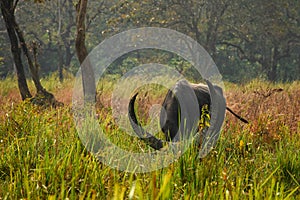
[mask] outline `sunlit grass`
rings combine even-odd
[[[300,84],[296,82],[289,84],[272,84],[255,81],[242,86],[232,85],[227,88],[227,103],[251,122],[247,125],[239,122],[228,114],[224,124],[223,131],[215,149],[207,156],[200,160],[198,156],[198,147],[189,148],[185,154],[167,168],[144,174],[121,172],[104,165],[85,149],[78,137],[73,118],[71,106],[66,101],[64,107],[55,108],[41,108],[26,102],[11,102],[5,99],[8,94],[16,93],[14,79],[0,81],[2,98],[0,121],[0,198],[5,199],[150,199],[300,199],[300,128],[299,119],[300,101]],[[110,108],[105,103],[113,87],[107,78],[108,87],[104,82],[99,99],[104,107],[99,108],[99,124],[118,146],[139,151],[146,146],[138,140],[133,140],[115,125]],[[71,93],[72,83],[57,83],[57,79],[51,77],[42,80],[45,87],[55,94],[65,96],[61,94],[60,89]],[[145,104],[139,106],[139,112],[147,112],[151,103],[156,101],[159,96],[153,98],[150,91],[147,96],[142,92],[144,98],[136,102]],[[268,92],[282,87],[282,92],[274,92],[268,97]],[[140,114],[141,118],[148,116]]]

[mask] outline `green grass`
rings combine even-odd
[[[250,120],[250,125],[245,125],[228,116],[225,122],[222,134],[214,150],[209,155],[202,159],[197,158],[198,152],[198,147],[191,148],[175,162],[168,167],[152,172],[142,174],[123,172],[113,169],[101,163],[90,153],[84,147],[78,137],[74,123],[71,106],[66,103],[64,107],[56,108],[41,108],[26,102],[11,102],[2,100],[0,116],[0,199],[147,199],[300,199],[300,127],[298,111],[300,106],[299,99],[299,83],[274,85],[262,82],[258,84],[253,82],[243,86],[231,85],[227,91],[247,99],[248,104],[239,110]],[[102,108],[100,112],[99,124],[119,147],[131,147],[136,150],[147,147],[141,142],[136,139],[132,140],[112,122],[111,112],[109,108]],[[254,91],[265,92],[270,89],[280,87],[286,92],[278,95],[285,95],[295,103],[283,108],[277,105],[285,105],[276,102],[277,94],[267,98],[261,97],[264,102],[259,105],[256,112],[250,110],[254,105],[253,99],[258,98]],[[70,83],[55,86],[53,78],[42,80],[54,93],[59,92],[60,88],[70,87]],[[0,89],[3,98],[15,88],[7,86]],[[282,110],[290,112],[296,122],[289,122],[290,118],[282,117]],[[15,84],[14,79],[1,81],[0,85]],[[232,98],[228,97],[231,104],[240,102],[238,98],[233,102]],[[271,109],[272,115],[268,115],[264,109]],[[103,93],[111,93],[102,86]],[[150,99],[148,103],[154,100]]]

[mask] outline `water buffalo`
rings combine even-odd
[[[210,123],[217,123],[218,127],[210,127],[209,134],[219,136],[219,132],[224,118],[225,108],[236,117],[245,123],[248,123],[248,121],[239,116],[226,106],[225,99],[221,88],[212,84],[208,81],[206,81],[208,85],[200,84],[194,84],[190,83],[185,80],[180,80],[175,85],[173,89],[169,90],[162,104],[162,108],[160,114],[160,125],[161,129],[164,134],[167,141],[176,142],[180,140],[184,136],[189,135],[192,131],[197,132],[198,123],[201,116],[200,112],[204,105],[208,105],[210,112],[212,112],[213,107],[219,107],[221,112],[215,111],[215,115],[221,115],[212,117]],[[128,108],[129,118],[132,127],[137,135],[149,145],[153,148],[157,150],[161,149],[163,146],[163,141],[155,137],[143,129],[137,119],[134,109],[134,104],[138,93],[136,93],[130,100]],[[214,106],[212,104],[211,95],[219,99]],[[222,113],[222,104],[224,110]]]

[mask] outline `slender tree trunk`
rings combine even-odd
[[[16,34],[16,30],[14,22],[14,16],[13,1],[7,0],[1,0],[0,4],[1,8],[1,10],[5,23],[9,37],[11,45],[11,51],[13,56],[14,64],[15,62],[17,76],[18,86],[21,96],[22,100],[32,97],[28,87],[25,75],[24,68],[21,57],[21,51],[18,39]]]
[[[65,54],[66,52],[64,66],[67,68],[69,68],[71,64],[71,61],[73,54],[71,51],[71,49],[70,45],[66,46],[65,47]]]
[[[26,43],[22,32],[19,27],[14,17],[13,23],[14,21],[14,25],[16,28],[16,32],[21,45],[23,51],[27,59],[28,65],[31,73],[32,79],[36,88],[37,93],[44,92],[45,92],[45,90],[41,84],[39,77],[39,68],[34,66],[34,64],[29,53],[29,51]]]
[[[63,65],[67,68],[69,68],[71,63],[72,56],[75,55],[72,52],[71,47],[72,43],[69,38],[70,38],[71,32],[70,28],[66,28],[68,29],[64,32],[66,33],[61,34],[61,40],[62,40],[65,51],[65,59],[63,61]]]
[[[277,78],[277,72],[278,58],[279,54],[278,49],[277,47],[274,47],[271,52],[272,52],[271,55],[269,64],[270,66],[269,65],[268,77],[269,81],[275,82]]]
[[[275,82],[277,77],[277,66],[278,65],[272,64],[270,67],[269,71],[267,75],[268,75],[268,80],[272,82]]]
[[[293,76],[293,79],[298,79],[299,81],[300,77],[300,54],[298,54],[298,67],[297,74],[294,78]]]
[[[57,51],[58,55],[58,74],[60,82],[63,82],[63,56],[62,47],[59,43],[58,49],[58,53]]]
[[[58,3],[57,8],[58,6],[58,30],[57,35],[59,36],[58,41],[58,52],[57,50],[58,56],[58,74],[60,82],[63,82],[63,59],[62,44],[63,42],[61,30],[62,23],[61,8],[61,0],[58,0],[57,3]]]
[[[73,46],[74,41],[75,40],[70,38],[74,38],[71,35],[72,31],[71,30],[74,24],[73,23],[74,16],[73,15],[73,8],[72,10],[73,5],[72,0],[68,0],[67,5],[67,11],[68,15],[67,19],[68,23],[67,27],[65,31],[61,36],[63,43],[64,41],[65,53],[65,57],[64,66],[67,68],[69,68],[71,63],[71,60],[74,54],[71,49],[72,44]]]
[[[87,49],[85,45],[85,32],[86,34],[85,19],[86,13],[88,0],[79,0],[78,4],[76,6],[77,15],[76,22],[77,30],[77,34],[75,43],[76,51],[77,56],[81,65],[82,78],[83,86],[84,97],[86,102],[95,102],[96,96],[96,89],[94,73],[93,69],[89,60],[84,60],[87,58],[88,52],[87,54]]]

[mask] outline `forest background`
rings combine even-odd
[[[171,28],[190,36],[205,48],[213,58],[225,80],[238,83],[249,81],[255,78],[259,78],[270,81],[290,82],[294,80],[299,80],[300,72],[300,13],[300,6],[297,0],[282,1],[278,0],[266,1],[258,1],[236,0],[231,1],[221,0],[204,1],[188,0],[184,1],[178,0],[155,0],[133,1],[129,0],[113,1],[101,1],[89,0],[86,18],[86,45],[89,52],[102,41],[106,38],[128,29],[151,26]],[[43,77],[57,71],[62,75],[62,69],[75,73],[80,65],[76,57],[75,49],[76,29],[76,1],[70,0],[57,0],[53,1],[19,1],[15,10],[16,20],[28,44],[34,43],[38,44],[38,61],[40,65],[40,72]],[[0,19],[0,77],[4,78],[14,73],[14,64],[10,49],[10,45],[4,21]],[[146,56],[141,52],[123,56],[114,65],[108,73],[121,75],[140,63],[145,62]],[[189,69],[190,65],[179,58],[166,52],[150,58],[154,61],[160,61],[176,67],[179,72],[196,79]]]

